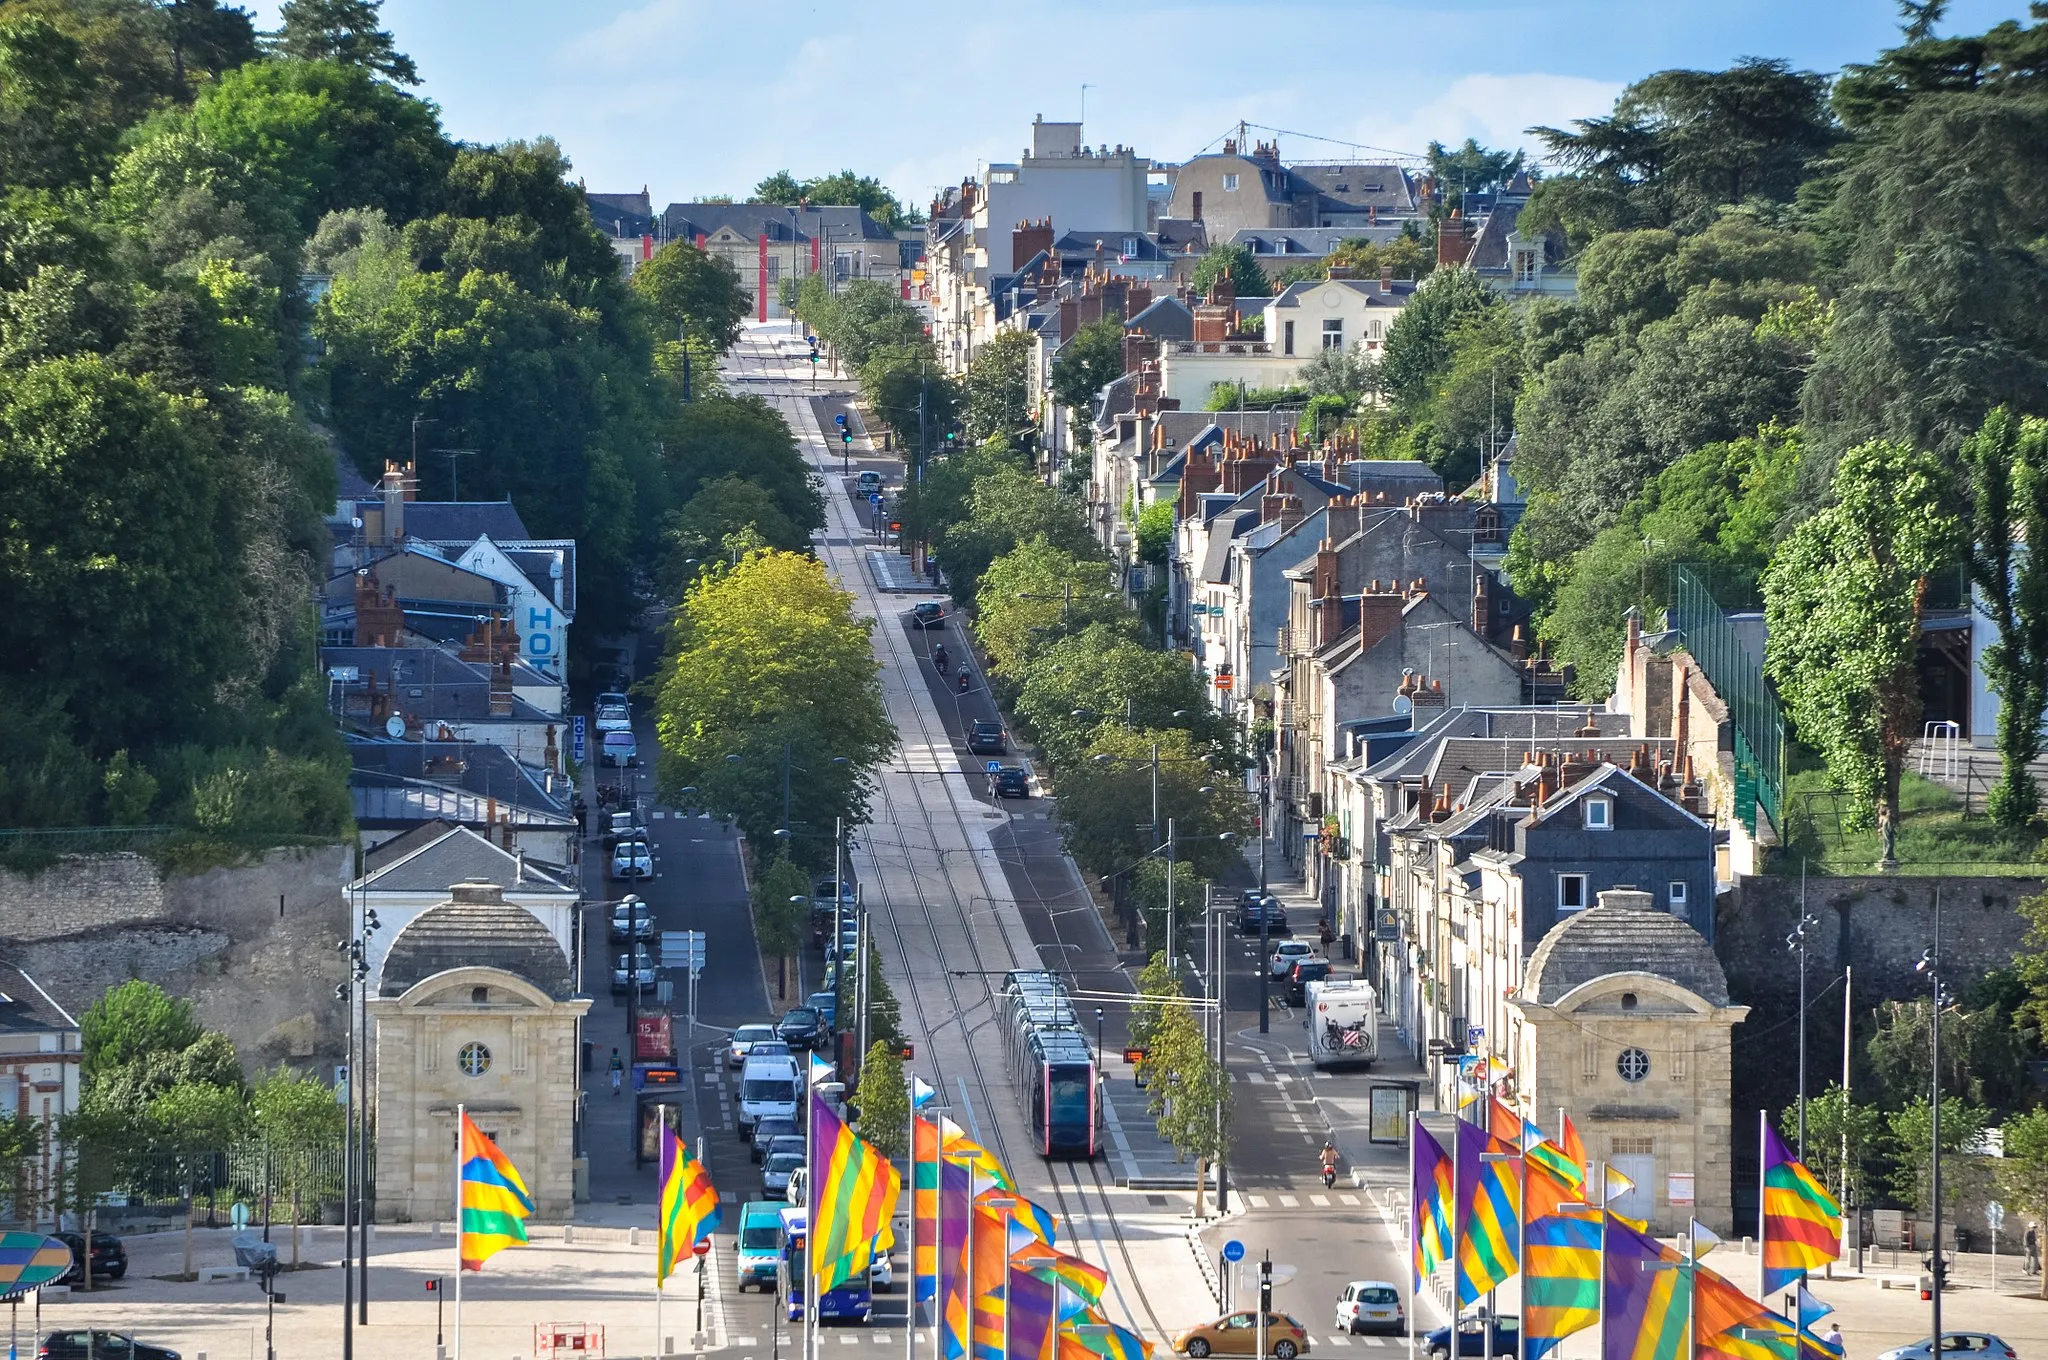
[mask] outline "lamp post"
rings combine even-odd
[[[370,938],[381,925],[373,908],[362,908],[360,931],[338,943],[338,948],[347,958],[348,978],[335,989],[336,998],[345,1005],[347,1088],[345,1094],[343,1217],[343,1360],[353,1360],[353,1326],[359,1321],[367,1326],[367,1273],[368,1233],[364,1213],[367,1203],[366,1119],[359,1125],[358,1110],[366,1117],[368,1105],[360,1070],[360,1052],[367,1045],[359,1042],[358,1001],[366,998],[366,984],[371,972],[367,959]],[[360,1256],[357,1252],[356,1231],[359,1222],[364,1224]]]
[[[1807,1106],[1806,1081],[1807,1016],[1807,930],[1820,924],[1816,918],[1804,913],[1804,865],[1802,865],[1802,915],[1800,921],[1786,938],[1787,948],[1798,957],[1798,1006],[1797,1137],[1797,1155],[1803,1164],[1806,1154]]]
[[[1942,1296],[1945,1274],[1941,1237],[1942,1211],[1940,1104],[1941,1099],[1940,1052],[1940,1023],[1942,1006],[1945,998],[1940,978],[1940,895],[1938,887],[1934,893],[1933,910],[1934,943],[1923,954],[1915,970],[1927,976],[1932,988],[1932,1013],[1931,1076],[1932,1100],[1930,1112],[1932,1239],[1930,1266],[1930,1292],[1933,1347],[1938,1353],[1942,1334]]]

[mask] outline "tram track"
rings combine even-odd
[[[1111,1294],[1127,1326],[1158,1338],[1168,1335],[1152,1305],[1112,1201],[1100,1157],[1089,1159],[1086,1177],[1075,1163],[1015,1158],[1005,1127],[1024,1112],[1007,1070],[992,1083],[986,1065],[1004,1049],[978,1032],[1000,1014],[989,978],[1012,969],[1062,968],[1065,953],[1049,965],[1013,931],[994,924],[1000,905],[1015,900],[1008,882],[990,882],[991,860],[999,876],[1003,857],[986,824],[976,825],[940,782],[960,776],[954,743],[933,705],[919,701],[928,654],[893,638],[883,642],[899,663],[893,669],[884,655],[883,685],[905,685],[907,703],[891,706],[898,725],[898,754],[876,783],[877,820],[897,832],[894,844],[866,837],[858,850],[876,872],[861,878],[888,884],[886,899],[866,904],[901,968],[899,996],[924,1044],[924,1065],[947,1096],[958,1088],[969,1106],[960,1122],[1009,1169],[1022,1194],[1047,1197],[1079,1250],[1085,1238],[1111,1277]],[[799,379],[763,379],[756,386],[785,381],[790,387],[761,393],[784,414],[805,456],[827,487],[828,527],[817,539],[819,553],[847,589],[873,612],[879,630],[894,626],[893,613],[865,570],[865,537],[838,487],[806,385]],[[771,342],[749,334],[745,350],[763,366],[783,361]],[[909,844],[916,826],[930,830],[929,847]],[[938,1042],[942,1035],[957,1039],[957,1058]],[[985,903],[989,920],[978,926],[973,905]],[[963,854],[969,863],[962,870],[948,861]],[[979,987],[963,986],[966,977],[983,978]]]

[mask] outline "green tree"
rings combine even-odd
[[[1247,828],[1246,800],[1236,784],[1235,771],[1212,766],[1213,751],[1198,747],[1187,732],[1173,729],[1147,730],[1105,725],[1082,758],[1060,771],[1059,813],[1066,847],[1089,873],[1104,877],[1128,871],[1155,853],[1163,855],[1168,821],[1174,823],[1176,861],[1205,878],[1218,878],[1237,857],[1236,848],[1222,837],[1241,835]],[[1157,746],[1157,840],[1153,835],[1152,757]]]
[[[81,1076],[88,1084],[106,1073],[148,1062],[156,1057],[181,1053],[199,1040],[203,1032],[187,999],[170,996],[155,984],[133,978],[108,989],[81,1016]]]
[[[1123,322],[1116,318],[1108,318],[1081,328],[1061,345],[1051,365],[1050,378],[1054,399],[1061,405],[1086,417],[1090,413],[1101,390],[1124,373]]]
[[[1031,538],[995,559],[980,577],[976,588],[976,634],[989,657],[991,668],[1007,688],[1023,682],[1028,664],[1057,638],[1095,625],[1127,623],[1128,613],[1112,586],[1108,564],[1097,556],[1079,557],[1042,537]],[[977,491],[977,512],[985,504]]]
[[[750,196],[751,201],[788,205],[793,205],[803,197],[803,184],[786,170],[780,170],[758,182]]]
[[[1505,304],[1470,270],[1445,270],[1431,275],[1391,324],[1378,366],[1382,388],[1400,411],[1420,410],[1456,357],[1454,335],[1464,318]]]
[[[1921,713],[1916,661],[1923,584],[1929,573],[1954,559],[1960,546],[1957,520],[1947,509],[1946,473],[1935,459],[1908,446],[1873,442],[1846,453],[1834,477],[1835,502],[1799,525],[1777,551],[1763,581],[1770,642],[1765,670],[1785,698],[1802,739],[1822,752],[1832,782],[1846,794],[1845,819],[1853,827],[1878,826],[1884,868],[1893,867],[1902,765]]]
[[[330,61],[367,70],[401,84],[416,85],[421,82],[414,62],[396,49],[392,33],[378,28],[382,0],[286,0],[280,10],[281,28],[270,41],[279,56],[308,61]]]
[[[1891,1190],[1921,1214],[1933,1209],[1930,1178],[1933,1158],[1932,1108],[1928,1097],[1920,1096],[1889,1117],[1888,1126],[1898,1151]],[[1941,1103],[1942,1186],[1944,1193],[1944,1215],[1953,1221],[1954,1205],[1966,1148],[1979,1140],[1990,1123],[1990,1111],[1956,1096],[1943,1096]]]
[[[1087,751],[1101,727],[1180,728],[1190,731],[1198,742],[1228,742],[1231,722],[1205,701],[1199,680],[1180,656],[1148,647],[1131,635],[1127,622],[1119,618],[1071,632],[1043,647],[1024,671],[1014,711],[1057,770],[1063,769]]]
[[[195,86],[203,80],[256,59],[259,54],[256,31],[249,13],[233,4],[224,6],[217,0],[158,0],[157,6],[175,74],[180,81]]]
[[[960,382],[945,373],[930,342],[921,336],[912,344],[883,346],[873,351],[858,373],[864,402],[873,414],[897,433],[908,454],[917,450],[920,434],[925,439],[927,455],[943,447],[943,433],[958,420],[963,402]]]
[[[1462,196],[1468,193],[1484,193],[1504,187],[1523,167],[1525,153],[1520,150],[1494,150],[1483,147],[1470,137],[1454,151],[1433,140],[1426,147],[1427,164],[1430,174],[1445,195],[1445,203],[1450,204],[1452,195]]]
[[[779,412],[760,397],[748,395],[699,399],[676,409],[660,426],[668,491],[677,503],[687,504],[712,482],[735,476],[769,493],[781,515],[806,537],[825,523],[822,487],[804,459],[787,424]]]
[[[908,1082],[900,1055],[900,1046],[876,1038],[862,1058],[855,1100],[859,1113],[855,1131],[886,1158],[899,1165],[909,1150],[910,1104]]]
[[[832,344],[842,362],[857,372],[879,348],[913,346],[925,336],[922,318],[891,285],[876,279],[853,279],[840,289],[824,316],[805,315],[817,329],[817,333]]]
[[[1132,1048],[1150,1049],[1156,1039],[1163,1016],[1170,1006],[1162,1002],[1183,996],[1179,971],[1169,967],[1164,949],[1150,952],[1146,965],[1134,979],[1138,998],[1160,998],[1160,1001],[1138,1000],[1132,1004],[1127,1032]]]
[[[1067,558],[1101,563],[1103,551],[1093,538],[1073,498],[1046,485],[1008,459],[975,480],[967,503],[968,516],[944,529],[937,542],[953,596],[962,601],[980,598],[982,579],[998,559],[1035,540],[1042,540],[1048,549]],[[1106,564],[1097,568],[1091,589],[1099,597],[1110,588]],[[1080,568],[1070,568],[1065,575],[1038,582],[1059,592]],[[999,610],[1008,602],[994,601]],[[1019,589],[1038,588],[1020,583]]]
[[[770,201],[803,201],[822,206],[857,206],[874,218],[878,224],[891,231],[903,226],[912,225],[915,214],[907,212],[891,192],[873,177],[856,175],[852,170],[843,170],[835,174],[804,181],[798,199]],[[755,191],[770,185],[771,181],[764,181]]]
[[[1176,863],[1172,879],[1172,934],[1178,938],[1169,941],[1167,866],[1163,858],[1155,857],[1141,861],[1130,875],[1130,898],[1145,926],[1145,947],[1148,952],[1170,950],[1175,958],[1191,959],[1195,952],[1192,942],[1200,926],[1210,882],[1186,865]]]
[[[1211,245],[1195,266],[1190,281],[1193,291],[1200,296],[1207,296],[1212,285],[1219,277],[1228,276],[1238,298],[1262,297],[1268,295],[1269,285],[1260,266],[1248,247],[1237,243],[1220,241]]]
[[[1968,480],[1971,504],[1969,569],[1979,607],[1987,613],[1998,635],[1980,658],[1992,692],[1999,696],[1998,737],[2002,775],[1986,801],[1989,814],[2000,825],[2025,826],[2040,808],[2040,793],[2027,767],[2041,750],[2040,724],[2044,707],[2048,707],[2048,546],[2029,550],[2027,545],[2048,545],[2048,420],[2019,418],[2001,407],[1962,446],[1961,461]]]
[[[721,353],[735,344],[753,307],[733,265],[682,240],[672,241],[634,271],[631,283],[636,293],[645,300],[656,323],[668,334],[683,326],[712,338]]]
[[[997,435],[1011,436],[1030,429],[1035,411],[1030,381],[1030,362],[1035,342],[1029,335],[1018,331],[1006,331],[979,347],[966,375],[968,437],[978,442]]]
[[[678,598],[701,570],[729,554],[735,559],[745,551],[740,544],[794,552],[808,546],[809,535],[788,519],[768,490],[755,483],[730,474],[703,484],[683,508],[670,517],[665,528],[666,549],[658,572],[668,599]]]
[[[1150,1044],[1149,1112],[1154,1116],[1159,1135],[1175,1149],[1178,1158],[1195,1162],[1197,1181],[1194,1213],[1199,1220],[1203,1213],[1203,1199],[1209,1167],[1228,1151],[1230,1102],[1226,1074],[1211,1053],[1195,1013],[1186,1006],[1164,1006]]]
[[[889,1045],[892,1051],[900,1051],[903,1041],[900,1005],[884,974],[879,950],[870,939],[867,949],[868,1036],[875,1043]],[[858,971],[849,967],[841,971],[838,978],[838,1004],[842,1030],[859,1035],[858,988],[860,984]]]
[[[1832,1084],[1823,1092],[1809,1097],[1806,1108],[1806,1165],[1843,1206],[1869,1202],[1869,1169],[1885,1134],[1885,1117],[1875,1106],[1848,1099],[1838,1085]],[[1779,1115],[1779,1129],[1789,1141],[1796,1138],[1798,1129],[1797,1104],[1787,1106]],[[1844,1179],[1843,1147],[1847,1146],[1847,1175]]]
[[[2048,1109],[2037,1108],[2007,1121],[2003,1127],[2003,1155],[1994,1166],[1999,1189],[2011,1206],[2026,1217],[2038,1222],[2048,1218]],[[2036,1297],[2048,1298],[2048,1277],[2044,1277]]]
[[[806,942],[813,906],[808,900],[810,884],[803,870],[785,857],[776,857],[763,868],[757,868],[751,898],[754,930],[761,951],[778,959],[778,997],[786,997],[791,961],[799,956]]]

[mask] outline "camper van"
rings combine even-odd
[[[1371,985],[1362,979],[1331,980],[1306,982],[1304,996],[1309,1056],[1314,1067],[1324,1069],[1351,1066],[1368,1067],[1378,1056],[1376,995]]]

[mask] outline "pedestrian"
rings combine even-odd
[[[2025,1268],[2026,1273],[2031,1275],[2040,1273],[2040,1253],[2038,1223],[2030,1220],[2024,1236]]]
[[[1838,1322],[1831,1322],[1827,1331],[1822,1339],[1827,1344],[1838,1349],[1843,1345],[1842,1333]]]
[[[610,1054],[609,1069],[612,1089],[615,1097],[621,1093],[624,1068],[624,1064],[618,1049],[613,1047]]]
[[[1324,951],[1327,954],[1335,938],[1329,919],[1324,916],[1318,923],[1320,941]]]

